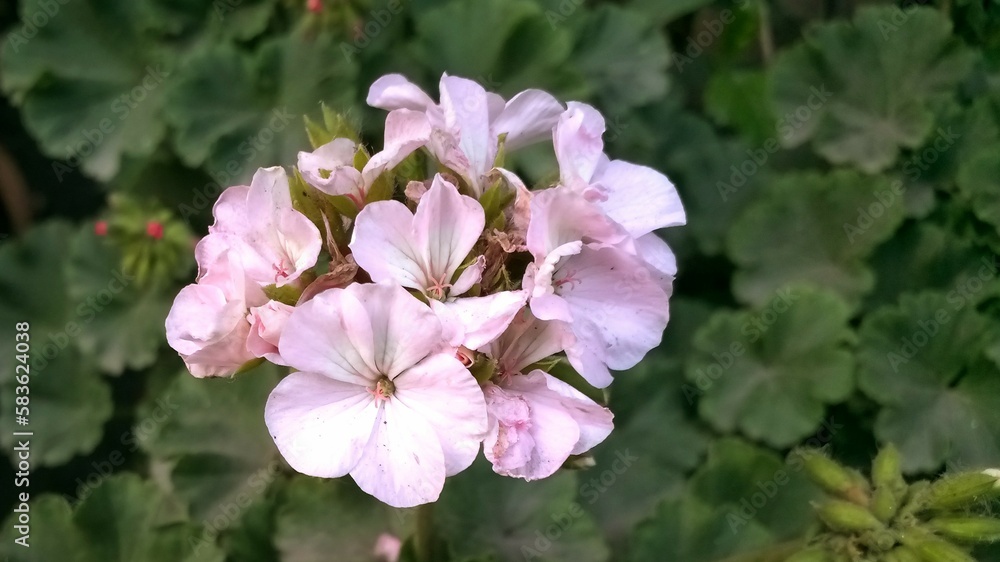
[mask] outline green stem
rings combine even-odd
[[[417,516],[415,542],[415,546],[418,559],[421,562],[432,562],[433,520],[433,503],[429,503],[418,506],[417,510]]]
[[[769,64],[773,56],[775,50],[773,32],[770,19],[770,9],[765,0],[758,0],[759,31],[759,41],[762,59],[765,66]]]

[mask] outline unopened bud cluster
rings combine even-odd
[[[908,484],[904,479],[901,470],[902,461],[899,450],[888,444],[874,459],[869,479],[814,450],[799,450],[792,454],[800,456],[808,476],[830,497],[813,505],[823,528],[801,550],[788,558],[785,562],[976,562],[970,551],[976,545],[1000,541],[1000,521],[989,513],[989,504],[1000,497],[1000,471],[992,470],[964,472],[945,476],[933,482],[924,480]]]

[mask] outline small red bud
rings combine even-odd
[[[308,10],[314,13],[318,13],[322,12],[323,8],[322,0],[307,0],[307,6]]]
[[[107,221],[100,220],[95,223],[94,227],[94,231],[97,236],[103,236],[107,235],[108,230],[108,226]]]
[[[157,240],[162,239],[164,231],[163,226],[160,222],[156,221],[149,221],[146,226],[146,231],[147,235]]]

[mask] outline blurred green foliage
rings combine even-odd
[[[368,85],[381,74],[400,71],[433,92],[442,71],[470,77],[507,96],[530,87],[593,103],[607,114],[609,152],[665,171],[677,183],[690,225],[664,234],[679,256],[680,271],[663,345],[610,388],[616,431],[594,451],[594,466],[533,483],[500,479],[481,464],[450,480],[435,510],[434,559],[716,562],[783,560],[816,525],[810,502],[820,491],[784,459],[795,446],[825,447],[832,458],[865,468],[881,444],[896,443],[907,477],[933,477],[949,471],[1000,466],[1000,117],[1000,1],[942,0],[922,4],[842,0],[320,0],[312,10],[304,0],[21,0],[16,12],[1,6],[0,89],[17,112],[0,113],[0,146],[13,152],[36,195],[37,225],[0,243],[0,343],[12,347],[16,322],[31,322],[32,366],[31,549],[15,546],[14,513],[0,530],[0,554],[11,561],[304,561],[372,559],[379,535],[410,536],[421,516],[380,505],[347,480],[323,481],[295,475],[283,465],[262,423],[263,403],[279,374],[264,367],[229,380],[196,381],[164,344],[162,321],[179,286],[194,275],[191,251],[222,188],[247,181],[257,167],[289,163],[308,143],[302,116],[321,121],[321,102],[350,116],[372,147],[381,144],[380,113],[363,105]],[[5,352],[0,368],[0,439],[5,451],[3,511],[14,510],[14,358]],[[554,157],[542,149],[512,154],[511,164],[537,184],[554,178]],[[980,550],[979,560],[997,560],[998,551]]]

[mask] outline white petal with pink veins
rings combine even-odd
[[[506,291],[482,297],[465,297],[453,299],[443,302],[431,301],[432,308],[444,324],[448,324],[447,330],[450,335],[451,344],[455,346],[463,346],[473,349],[481,348],[498,337],[503,332],[526,303],[527,294],[523,291]]]
[[[685,211],[673,183],[664,175],[651,168],[616,160],[608,163],[600,169],[592,180],[594,184],[603,188],[606,199],[598,204],[611,218],[620,224],[634,237],[639,237],[656,229],[686,224]]]
[[[421,89],[399,74],[390,74],[381,77],[371,85],[366,102],[370,106],[388,110],[393,110],[403,108],[414,110],[424,110],[435,105],[434,101]]]
[[[361,173],[354,167],[354,158],[357,151],[357,145],[352,140],[344,138],[337,138],[319,147],[312,152],[298,152],[297,167],[302,177],[308,184],[329,195],[357,195],[362,187]]]
[[[552,95],[540,90],[526,90],[516,95],[508,101],[502,111],[491,122],[492,136],[497,137],[502,134],[507,134],[505,145],[506,150],[515,150],[550,136],[564,109],[562,105]]]

